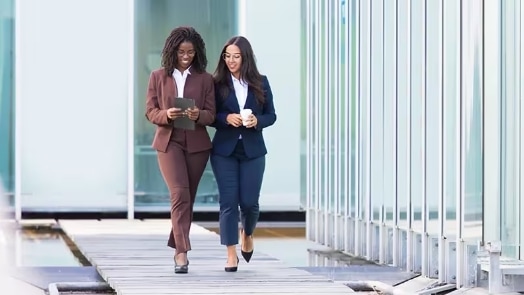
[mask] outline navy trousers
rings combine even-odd
[[[219,219],[221,244],[228,246],[238,244],[239,238],[238,226],[239,218],[239,206],[240,208],[240,218],[242,227],[247,235],[252,235],[256,227],[259,217],[259,199],[265,166],[265,156],[252,159],[246,157],[242,140],[239,140],[232,155],[225,157],[217,155],[211,155],[211,164],[218,185],[220,213]]]

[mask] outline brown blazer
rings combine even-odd
[[[167,109],[174,107],[174,98],[179,97],[178,92],[174,78],[166,75],[164,69],[162,68],[156,70],[151,73],[147,92],[146,103],[146,116],[149,121],[157,126],[153,142],[152,147],[161,152],[166,152],[173,131],[174,132],[185,132],[182,130],[174,130],[167,116]],[[205,126],[212,124],[215,119],[215,95],[213,78],[210,73],[205,72],[200,74],[190,70],[185,83],[183,97],[194,99],[196,105],[200,110],[195,130],[188,130],[186,145],[187,151],[191,153],[208,150],[212,148],[210,138]]]

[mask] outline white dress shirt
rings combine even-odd
[[[185,83],[188,75],[191,74],[189,70],[191,68],[186,69],[184,72],[180,72],[179,70],[175,68],[173,73],[173,77],[175,81],[177,88],[178,92],[177,90],[178,97],[184,97],[184,93]]]
[[[248,85],[245,81],[241,80],[239,80],[232,75],[232,79],[235,92],[239,106],[240,110],[244,109],[245,104],[246,102],[248,91]]]
[[[248,85],[245,81],[237,79],[232,74],[232,79],[235,92],[240,110],[244,109],[247,98],[248,90]],[[243,138],[241,137],[243,136],[239,135],[239,139]]]

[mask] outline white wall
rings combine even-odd
[[[16,91],[17,125],[17,167],[21,177],[19,186],[22,196],[22,206],[27,209],[33,207],[60,209],[80,207],[103,208],[112,209],[126,206],[127,176],[127,138],[128,74],[130,67],[131,40],[133,27],[131,10],[132,0],[45,0],[19,0],[16,67],[17,83]]]
[[[240,0],[240,13],[245,10],[245,18],[240,17],[245,23],[244,28],[240,22],[240,32],[245,32],[245,37],[249,39],[253,47],[260,72],[268,77],[273,92],[277,118],[276,124],[264,131],[268,154],[266,158],[266,169],[260,202],[261,210],[274,209],[286,209],[297,210],[300,205],[300,94],[300,70],[301,4],[301,0]]]

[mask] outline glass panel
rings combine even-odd
[[[502,89],[501,114],[502,122],[501,135],[502,139],[501,152],[502,183],[501,188],[501,240],[503,244],[502,255],[518,258],[519,238],[519,214],[520,166],[518,161],[520,153],[520,131],[518,127],[520,119],[520,8],[520,1],[512,0],[504,0],[502,4],[502,77],[501,82]]]
[[[398,72],[397,81],[397,188],[399,228],[408,229],[411,216],[409,215],[410,197],[410,108],[410,80],[408,74],[410,70],[410,33],[409,10],[410,0],[398,0],[397,17],[398,32],[397,53],[397,74]]]
[[[460,108],[461,99],[460,92],[460,64],[459,60],[460,56],[460,44],[459,40],[460,34],[460,2],[453,0],[444,0],[444,19],[446,20],[443,24],[443,94],[444,126],[443,133],[444,150],[443,173],[444,171],[443,183],[445,215],[444,235],[450,237],[456,233],[456,201],[460,191],[459,179],[460,134],[459,130]]]
[[[0,139],[0,178],[0,184],[5,190],[0,189],[0,192],[5,191],[6,195],[0,195],[0,204],[5,204],[4,202],[8,202],[9,206],[13,206],[14,201],[13,197],[14,185],[14,97],[14,0],[0,0]]]
[[[462,178],[464,182],[463,209],[460,237],[466,240],[477,241],[482,238],[483,207],[482,190],[483,161],[482,150],[482,67],[482,41],[482,0],[462,2],[463,7],[462,28],[462,86],[462,148]]]
[[[351,0],[351,20],[350,30],[351,46],[350,50],[351,66],[350,70],[351,74],[350,86],[351,96],[350,110],[351,114],[351,128],[350,132],[351,140],[350,152],[351,164],[351,198],[349,204],[351,217],[356,218],[357,206],[357,197],[359,192],[357,162],[357,146],[358,142],[357,138],[358,118],[357,114],[359,114],[359,104],[358,100],[360,96],[359,89],[359,66],[359,18],[356,16],[359,15],[357,0]]]
[[[442,20],[440,19],[440,0],[427,0],[426,5],[426,76],[426,143],[426,183],[427,217],[428,219],[426,231],[430,234],[437,234],[439,231],[439,206],[442,197],[441,190],[441,163],[442,159],[441,148],[442,145],[441,140],[442,110],[441,73],[440,69],[441,65],[441,50],[442,45],[441,32]]]
[[[312,111],[315,115],[312,116],[312,125],[314,149],[312,154],[314,159],[314,165],[312,165],[314,192],[313,198],[315,205],[314,207],[317,211],[315,217],[317,224],[317,234],[320,228],[320,223],[317,212],[322,208],[321,206],[323,195],[321,183],[322,172],[321,170],[322,152],[321,147],[322,143],[321,132],[321,112],[319,111],[321,108],[322,84],[321,67],[323,60],[321,54],[322,51],[321,46],[322,35],[321,6],[322,3],[318,1],[314,1],[313,8],[314,6],[313,41],[314,50],[312,54],[314,64],[314,68],[312,69],[313,81],[313,106]]]
[[[308,95],[308,88],[310,83],[308,83],[308,63],[311,63],[308,59],[307,53],[309,49],[308,38],[309,26],[310,28],[307,6],[307,1],[301,1],[301,35],[300,40],[301,44],[300,49],[301,49],[300,62],[301,69],[300,70],[300,90],[301,94],[300,105],[301,112],[300,113],[300,186],[300,202],[301,208],[307,208],[307,164],[308,146],[306,141],[307,139],[307,126],[308,122],[307,105],[310,98]]]
[[[371,220],[371,212],[370,192],[371,186],[370,161],[371,139],[370,135],[371,121],[371,57],[371,2],[367,1],[360,1],[360,24],[359,41],[360,43],[359,54],[360,59],[359,64],[359,78],[360,82],[359,93],[359,162],[359,186],[360,192],[358,197],[359,219],[367,221]],[[370,257],[371,253],[367,253],[367,236],[364,225],[360,232],[361,234],[360,238],[361,256]]]
[[[199,0],[188,1],[180,0],[135,0],[135,9],[135,125],[135,199],[137,210],[160,210],[167,211],[169,204],[169,193],[158,168],[156,152],[151,146],[154,134],[155,126],[145,119],[145,96],[149,76],[151,71],[160,67],[161,53],[165,40],[173,28],[183,25],[193,26],[202,36],[205,41],[208,61],[208,72],[213,72],[225,41],[236,33],[236,0],[215,1]],[[197,192],[196,206],[210,206],[215,207],[218,201],[218,191],[213,173],[208,163]],[[212,137],[214,132],[213,128],[207,128]],[[206,17],[202,17],[202,11],[209,12]]]
[[[520,115],[519,113],[520,122],[519,126],[520,132],[518,132],[520,139],[520,152],[519,157],[520,161],[520,182],[519,180],[520,188],[520,206],[519,217],[524,213],[524,188],[521,186],[524,182],[524,116],[524,108],[523,97],[524,93],[521,89],[520,93],[520,98],[519,102],[520,106]],[[519,1],[520,7],[519,12],[520,32],[520,43],[522,43],[524,36],[524,5]],[[522,65],[522,59],[524,56],[524,46],[521,45],[519,54],[520,60],[520,70],[519,68],[520,79],[519,83],[521,87],[524,85],[524,68]],[[519,259],[524,261],[524,247],[521,245],[524,245],[524,226],[522,226],[522,220],[521,218],[520,229],[520,254]],[[488,240],[485,236],[483,240]],[[483,205],[486,207],[486,204]]]
[[[343,165],[340,158],[341,154],[341,139],[340,126],[342,121],[340,115],[342,97],[341,94],[340,84],[341,79],[340,74],[341,65],[340,52],[340,13],[340,1],[332,1],[330,12],[331,18],[331,53],[332,59],[330,64],[332,65],[331,84],[331,97],[330,101],[331,105],[330,110],[331,120],[330,120],[332,135],[331,163],[332,167],[332,190],[331,192],[333,200],[331,211],[335,213],[333,221],[336,225],[337,216],[340,212],[340,196],[342,195],[341,178],[340,170]]]
[[[328,38],[327,46],[328,55],[327,72],[328,94],[326,102],[327,103],[327,107],[325,115],[327,118],[327,134],[328,138],[326,142],[327,161],[328,193],[329,203],[327,207],[329,213],[336,213],[336,199],[335,195],[338,190],[335,186],[337,176],[335,163],[337,155],[337,130],[336,125],[338,125],[336,114],[337,110],[337,105],[336,101],[339,99],[336,95],[336,72],[337,66],[334,64],[338,62],[336,55],[335,24],[334,9],[336,4],[331,1],[326,1],[326,11],[328,30],[327,34]],[[334,234],[333,229],[329,229],[331,233]]]
[[[359,110],[360,114],[359,127],[360,132],[359,137],[359,148],[360,154],[358,155],[360,164],[359,175],[360,184],[359,185],[360,191],[358,203],[360,211],[358,216],[362,219],[367,219],[369,212],[367,212],[367,202],[370,191],[370,169],[369,156],[370,150],[369,145],[370,137],[369,139],[370,129],[369,123],[370,103],[370,88],[371,83],[370,76],[371,71],[370,66],[370,53],[371,49],[370,38],[371,33],[370,24],[370,14],[371,4],[367,1],[361,1],[360,3],[359,46],[360,44],[359,53],[360,60],[359,63],[359,78],[360,82],[359,91]]]
[[[425,42],[425,6],[423,1],[411,1],[411,65],[410,73],[411,81],[411,136],[410,159],[411,165],[410,169],[411,187],[411,198],[413,222],[412,228],[417,232],[422,232],[422,218],[425,193],[425,111]]]
[[[339,80],[339,104],[338,108],[339,116],[339,121],[338,125],[339,131],[339,182],[338,184],[340,188],[339,201],[340,215],[345,216],[347,209],[346,203],[349,202],[350,195],[349,192],[351,185],[348,172],[348,168],[351,164],[349,154],[350,147],[348,147],[349,129],[349,122],[350,114],[347,109],[350,100],[349,91],[349,86],[346,79],[347,79],[346,71],[349,66],[349,61],[346,55],[346,51],[349,47],[347,43],[350,41],[346,38],[347,29],[347,15],[349,3],[345,0],[340,1],[341,8],[339,9],[340,17],[338,24],[339,28],[338,36],[336,37],[339,41],[338,59],[339,65],[338,82]]]
[[[245,6],[245,31],[253,46],[260,72],[268,76],[273,91],[276,110],[278,119],[275,125],[264,131],[265,138],[269,153],[266,158],[266,167],[260,200],[261,210],[298,210],[300,203],[300,127],[300,102],[302,98],[299,91],[300,87],[300,78],[301,62],[300,53],[300,8],[303,1],[296,0],[286,1],[249,0],[244,2]],[[216,17],[222,20],[220,27],[229,22],[232,18],[222,13],[222,9],[233,10],[226,7],[223,1],[212,1],[206,1],[223,7],[219,9],[212,10]],[[282,149],[282,138],[286,139],[286,149]],[[217,63],[212,62],[212,71]]]
[[[370,191],[372,207],[370,216],[373,221],[377,223],[381,220],[382,216],[383,198],[384,169],[383,165],[384,161],[384,147],[383,142],[384,136],[383,132],[384,112],[384,75],[383,71],[384,65],[384,27],[383,22],[384,18],[383,1],[373,1],[375,2],[371,2],[371,86],[370,94],[371,100],[371,116],[370,120],[371,144],[370,156],[371,164],[371,182]]]
[[[329,76],[328,72],[330,67],[329,64],[329,44],[329,18],[327,12],[328,8],[327,2],[323,2],[321,2],[320,17],[320,35],[321,42],[320,55],[320,77],[321,81],[320,88],[320,95],[317,99],[321,99],[319,116],[320,126],[321,156],[320,168],[321,166],[321,204],[323,212],[326,212],[329,205],[330,190],[329,185],[329,159],[331,145],[329,141],[329,98]]]
[[[397,0],[388,0],[384,2],[384,99],[384,174],[384,199],[383,199],[385,214],[385,222],[391,225],[395,223],[395,204],[397,200],[397,189],[396,185],[397,173],[396,169],[397,163],[397,132],[396,128],[397,124],[397,53]]]
[[[312,188],[311,190],[312,208],[317,209],[319,208],[320,199],[318,179],[319,169],[319,163],[318,158],[319,152],[318,124],[318,104],[319,100],[317,99],[320,85],[318,74],[319,73],[318,64],[319,66],[318,38],[319,24],[318,26],[319,5],[319,1],[312,1],[311,5],[312,9],[312,30],[311,55],[310,53],[312,66],[311,71],[311,77],[313,81],[310,85],[312,94],[310,99],[312,100],[311,105],[310,115],[311,143],[312,144],[310,158],[311,156],[311,184]]]
[[[20,165],[22,204],[23,211],[126,211],[128,189],[128,144],[127,123],[129,104],[129,47],[130,37],[128,24],[132,17],[128,12],[133,2],[126,0],[115,0],[102,3],[88,0],[76,1],[51,1],[27,0],[17,2],[17,15],[23,16],[19,21],[21,32],[17,37],[24,46],[17,48],[23,61],[18,64],[16,71],[20,73],[21,86],[16,94],[18,113],[22,114],[21,124],[17,126],[17,141],[21,142]]]

